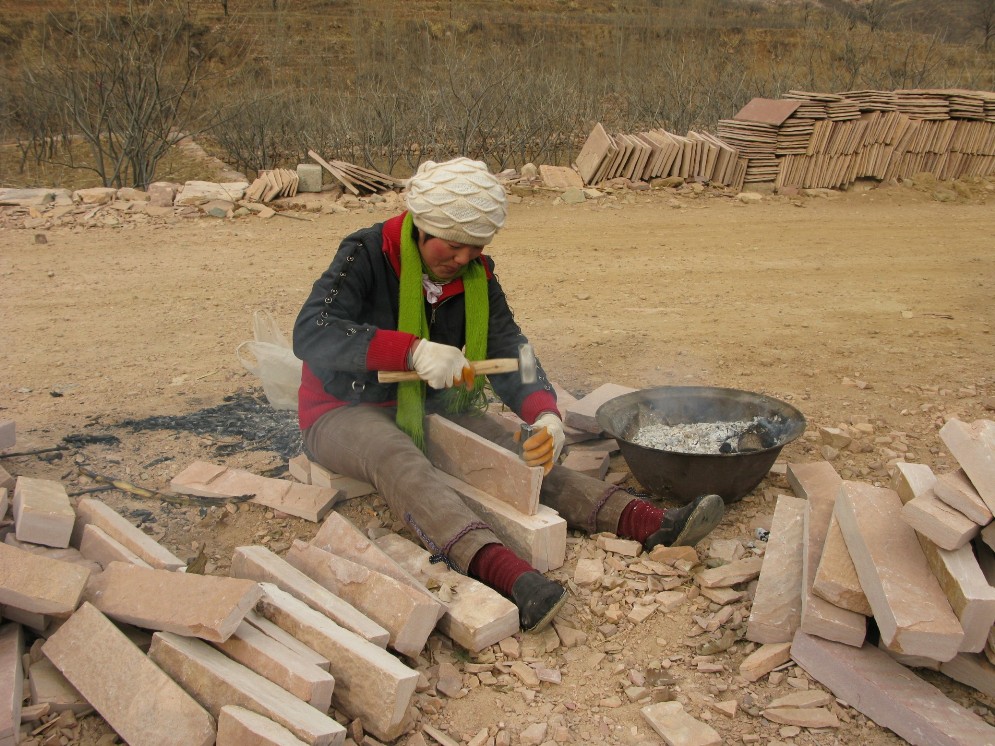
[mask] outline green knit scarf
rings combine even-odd
[[[413,236],[413,221],[409,212],[403,220],[401,231],[401,267],[398,330],[413,334],[423,339],[429,339],[429,330],[424,301],[422,276],[425,271],[420,253]],[[489,309],[486,272],[481,261],[475,261],[467,265],[462,275],[465,300],[466,356],[469,361],[486,359]],[[398,383],[396,424],[424,451],[425,445],[423,422],[426,383],[420,380]],[[473,389],[453,388],[446,390],[446,407],[449,412],[464,412],[487,404],[483,389],[484,377],[477,376]]]

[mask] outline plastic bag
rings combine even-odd
[[[255,339],[244,342],[236,348],[236,354],[242,364],[248,371],[261,379],[264,393],[271,406],[279,410],[296,410],[298,405],[298,391],[301,381],[302,361],[294,355],[289,342],[279,329],[273,316],[267,311],[255,311],[253,323]]]

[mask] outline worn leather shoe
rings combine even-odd
[[[683,507],[666,511],[660,528],[644,541],[644,550],[649,551],[657,545],[671,546],[693,546],[702,539],[718,525],[724,513],[724,500],[718,495],[711,494],[698,497]]]
[[[565,588],[537,572],[525,572],[514,582],[512,589],[512,598],[519,610],[521,630],[528,632],[538,632],[546,628],[567,599],[567,592]]]

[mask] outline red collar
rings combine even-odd
[[[382,232],[382,250],[390,262],[397,276],[400,277],[401,253],[401,229],[406,212],[387,220],[383,225]],[[463,282],[460,277],[443,285],[443,290],[438,302],[463,292]],[[486,259],[483,254],[476,260],[483,263],[488,281],[494,276]]]

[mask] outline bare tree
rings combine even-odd
[[[993,38],[995,38],[995,0],[974,0],[974,14],[977,24],[983,35],[983,48],[987,51]]]
[[[207,128],[214,113],[201,99],[203,81],[210,75],[209,55],[214,51],[205,37],[198,38],[186,4],[178,0],[127,0],[118,10],[109,3],[97,3],[85,8],[76,3],[67,16],[50,15],[40,54],[23,61],[27,102],[50,109],[54,106],[61,114],[61,136],[68,143],[79,137],[89,148],[89,157],[80,160],[72,146],[62,149],[63,165],[94,171],[105,185],[148,185],[153,179],[157,165],[172,146],[185,136]]]
[[[858,4],[856,9],[859,19],[865,23],[872,32],[880,30],[884,25],[893,9],[894,4],[894,0],[862,0]]]

